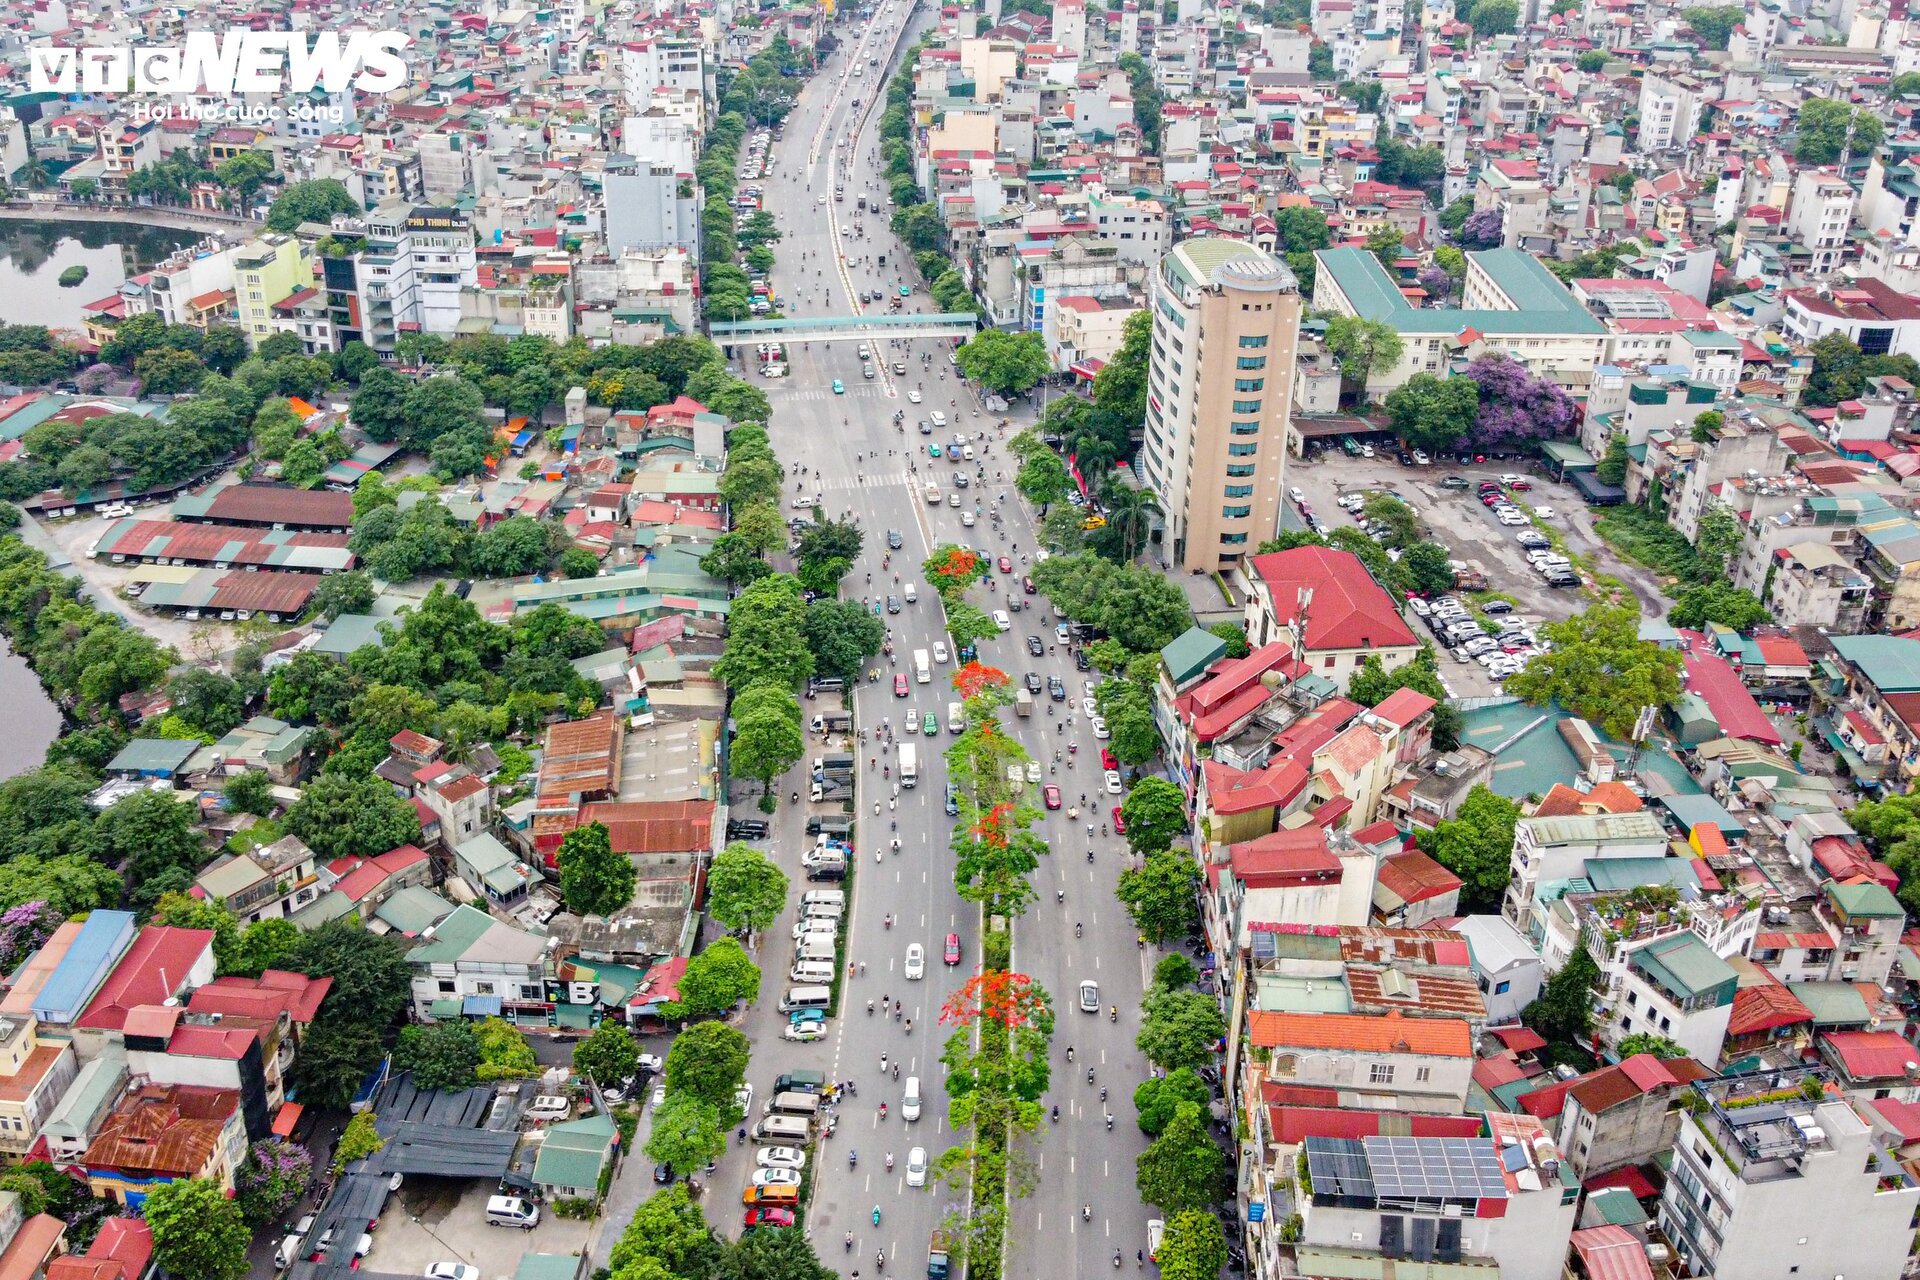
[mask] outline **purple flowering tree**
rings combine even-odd
[[[1554,383],[1531,376],[1525,366],[1505,355],[1489,354],[1473,361],[1465,372],[1480,388],[1480,408],[1471,441],[1478,448],[1510,447],[1530,441],[1560,438],[1571,433],[1579,415],[1576,404],[1563,388]]]
[[[1453,285],[1452,277],[1442,268],[1436,266],[1427,268],[1418,275],[1418,285],[1437,301],[1445,299],[1451,293]]]
[[[1455,239],[1462,248],[1490,248],[1500,246],[1503,238],[1503,211],[1496,207],[1469,215],[1462,224]]]
[[[37,900],[17,905],[0,914],[0,970],[10,971],[40,947],[65,920],[65,916],[51,908],[47,902]]]
[[[253,1144],[236,1177],[237,1199],[245,1221],[256,1228],[279,1219],[294,1207],[312,1184],[314,1164],[310,1151],[303,1146],[277,1137]]]

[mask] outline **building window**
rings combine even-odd
[[[1255,474],[1256,468],[1253,464],[1244,464],[1242,465],[1229,465],[1226,470],[1227,476],[1238,478],[1251,477]]]
[[[1243,436],[1258,435],[1261,425],[1257,422],[1237,422],[1230,422],[1230,434]],[[1251,450],[1258,446],[1231,446],[1235,448],[1245,448]]]
[[[1431,1068],[1426,1066],[1420,1066],[1416,1070],[1415,1082],[1423,1084],[1431,1082]]]
[[[1228,453],[1232,457],[1251,457],[1257,454],[1258,447],[1257,443],[1230,443]]]
[[[1226,519],[1237,519],[1246,518],[1251,515],[1251,510],[1250,506],[1230,506],[1222,508],[1222,517]]]
[[[1236,363],[1238,369],[1244,371],[1259,371],[1265,368],[1266,360],[1264,356],[1256,357],[1239,357]]]
[[[1225,486],[1222,497],[1233,498],[1240,498],[1251,497],[1253,486],[1247,485],[1245,486]]]
[[[1236,379],[1234,386],[1235,392],[1259,392],[1264,390],[1264,379]]]
[[[1369,1083],[1377,1085],[1394,1083],[1395,1067],[1390,1064],[1375,1063],[1370,1065],[1369,1076]]]
[[[1495,994],[1505,994],[1509,992],[1511,983],[1503,981],[1497,984],[1494,989]]]
[[[1223,545],[1236,545],[1245,544],[1249,539],[1249,534],[1243,533],[1223,534],[1220,540]]]
[[[1232,412],[1236,414],[1259,414],[1262,410],[1263,401],[1257,400],[1235,400],[1232,404]]]
[[[1241,349],[1262,349],[1268,346],[1269,340],[1268,335],[1242,335],[1237,339],[1238,345]]]

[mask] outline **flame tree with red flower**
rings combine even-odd
[[[952,544],[942,544],[923,563],[923,574],[926,580],[949,606],[958,601],[969,587],[987,575],[988,567],[985,557],[970,549]]]
[[[954,1029],[941,1056],[950,1073],[947,1082],[950,1120],[956,1132],[972,1126],[991,1129],[1002,1140],[1015,1129],[1036,1129],[1042,1112],[1039,1100],[1050,1086],[1049,1048],[1055,1017],[1049,994],[1027,974],[987,969],[975,975],[941,1007],[940,1024]]]

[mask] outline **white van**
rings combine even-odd
[[[845,912],[844,905],[839,903],[811,903],[803,906],[801,910],[801,919],[808,921],[823,921],[835,924],[842,918]]]
[[[834,976],[835,966],[833,960],[796,960],[790,968],[789,973],[790,980],[797,983],[818,984],[829,984]]]
[[[956,701],[948,703],[947,725],[949,732],[955,735],[963,734],[967,728],[963,702]]]
[[[750,1135],[756,1142],[768,1142],[789,1145],[805,1145],[810,1139],[810,1121],[804,1117],[789,1115],[766,1115],[751,1128]]]
[[[787,990],[780,1000],[778,1007],[781,1012],[790,1012],[801,1009],[826,1009],[830,1006],[832,997],[831,988],[825,985],[798,985]]]
[[[922,1107],[919,1078],[915,1076],[907,1077],[901,1108],[903,1118],[910,1122],[920,1119]]]
[[[274,1259],[276,1270],[286,1270],[302,1257],[306,1256],[305,1243],[305,1235],[296,1233],[285,1236],[277,1247]]]
[[[529,1106],[526,1114],[528,1118],[537,1121],[565,1120],[571,1117],[573,1109],[571,1101],[565,1097],[550,1095],[536,1096]]]
[[[500,1195],[489,1197],[486,1210],[486,1220],[489,1225],[515,1227],[523,1229],[531,1229],[538,1226],[541,1217],[539,1208],[521,1197]]]
[[[802,962],[819,962],[831,965],[836,957],[836,948],[831,933],[823,938],[817,933],[810,933],[801,938],[796,948],[796,960]]]
[[[915,582],[910,581],[905,584],[903,593],[906,603],[912,604],[917,602],[917,591]]]
[[[801,901],[803,906],[825,905],[830,904],[834,906],[844,908],[846,896],[843,890],[810,890],[803,894]]]

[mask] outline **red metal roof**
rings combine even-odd
[[[1299,589],[1311,588],[1312,596],[1306,615],[1305,644],[1308,650],[1358,650],[1413,646],[1417,642],[1389,595],[1371,578],[1362,562],[1352,553],[1328,547],[1304,546],[1251,558],[1251,567],[1270,593],[1273,614],[1281,627],[1289,626],[1297,615]]]
[[[307,490],[266,484],[236,484],[218,492],[205,512],[208,520],[346,530],[352,525],[352,494],[327,490]]]
[[[1692,639],[1692,648],[1681,655],[1687,676],[1686,688],[1703,699],[1724,736],[1778,746],[1783,742],[1782,736],[1769,720],[1732,666],[1723,659],[1707,651],[1705,637],[1696,632],[1682,631],[1682,636]]]
[[[1653,1273],[1643,1244],[1623,1227],[1610,1224],[1572,1232],[1569,1242],[1581,1259],[1585,1275],[1591,1280],[1653,1280]]]
[[[1896,1079],[1905,1077],[1907,1064],[1920,1060],[1920,1050],[1894,1031],[1848,1031],[1827,1033],[1821,1037],[1824,1045],[1854,1081]]]
[[[131,1011],[142,1005],[161,1005],[186,986],[195,964],[211,948],[214,931],[160,926],[144,927],[74,1025],[87,1028],[122,1030]]]
[[[1341,872],[1341,863],[1328,847],[1326,832],[1318,827],[1309,827],[1279,831],[1252,841],[1230,846],[1231,865],[1235,876],[1252,888],[1270,887],[1314,881],[1337,881]]]

